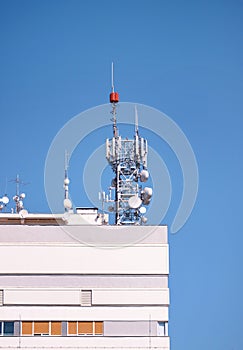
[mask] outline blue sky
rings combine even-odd
[[[243,140],[242,135],[243,42],[242,1],[191,1],[139,0],[116,2],[112,1],[42,0],[0,0],[0,79],[1,153],[0,196],[6,192],[12,197],[15,185],[9,181],[18,173],[29,185],[22,189],[27,193],[26,206],[31,211],[48,211],[44,190],[44,165],[47,152],[54,137],[61,127],[77,114],[87,109],[107,102],[110,89],[110,62],[115,61],[115,82],[122,101],[139,103],[155,107],[170,116],[185,133],[193,148],[198,162],[200,178],[198,198],[190,219],[177,235],[170,235],[171,288],[170,329],[172,350],[206,350],[241,350],[243,345],[242,312],[243,308],[242,251],[243,240],[242,223],[242,180],[243,176],[242,159]],[[167,147],[161,146],[161,156],[167,164],[172,179],[173,189],[172,204],[163,223],[171,224],[182,191],[180,169],[173,155]],[[80,144],[80,157],[77,150],[72,161],[84,162],[84,153]],[[156,146],[158,141],[151,136],[150,142]],[[81,205],[89,205],[84,195]]]

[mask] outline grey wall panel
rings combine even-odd
[[[62,336],[67,336],[67,321],[63,321],[62,324]]]
[[[55,287],[88,289],[91,288],[168,288],[168,275],[160,276],[141,276],[131,276],[127,275],[121,276],[110,275],[106,276],[94,275],[38,275],[0,275],[0,289],[11,287],[36,288]]]
[[[20,336],[20,327],[21,329],[20,325],[20,321],[15,321],[14,324],[14,336]]]
[[[157,322],[155,321],[105,321],[104,324],[104,336],[156,336],[157,334]]]

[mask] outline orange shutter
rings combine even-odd
[[[93,322],[78,322],[78,334],[91,334],[92,336],[93,332]]]
[[[103,333],[103,322],[95,322],[95,334],[102,335]]]
[[[22,335],[32,335],[32,322],[22,322]]]
[[[68,322],[68,334],[71,335],[76,335],[77,333],[77,322]]]
[[[39,321],[41,322],[34,322],[34,334],[49,334],[49,322]]]
[[[51,335],[62,335],[62,323],[60,322],[51,322]]]

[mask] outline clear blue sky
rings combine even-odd
[[[243,350],[243,290],[242,269],[243,261],[242,196],[243,105],[242,101],[243,83],[243,17],[243,2],[239,0],[169,1],[162,0],[136,1],[28,0],[0,0],[0,88],[1,150],[0,196],[6,191],[11,196],[15,187],[10,181],[18,172],[29,185],[24,189],[27,193],[26,205],[30,211],[48,211],[44,193],[43,174],[46,155],[51,142],[58,131],[69,119],[88,108],[108,102],[108,95],[110,91],[110,64],[113,60],[116,65],[116,85],[122,101],[131,101],[155,107],[170,116],[182,129],[191,143],[198,161],[200,177],[199,193],[195,208],[188,222],[177,235],[170,235],[170,284],[171,290],[170,331],[172,350]],[[171,172],[175,202],[181,193],[176,179],[182,177],[173,157],[161,153]],[[172,205],[164,223],[170,225],[176,210]],[[77,153],[74,158],[79,161]]]

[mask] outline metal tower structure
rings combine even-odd
[[[147,222],[147,218],[143,216],[146,212],[146,208],[141,205],[149,205],[152,195],[152,188],[146,187],[143,189],[141,183],[148,181],[149,174],[147,167],[147,163],[148,145],[147,140],[140,136],[138,128],[138,116],[136,106],[135,109],[135,133],[133,139],[122,138],[119,134],[117,123],[117,105],[119,101],[119,94],[114,90],[113,69],[113,62],[112,65],[112,91],[110,94],[110,102],[112,106],[113,135],[112,139],[106,139],[106,158],[115,175],[110,188],[110,196],[106,196],[105,202],[114,202],[114,206],[110,206],[108,209],[115,212],[115,225],[139,225]]]

